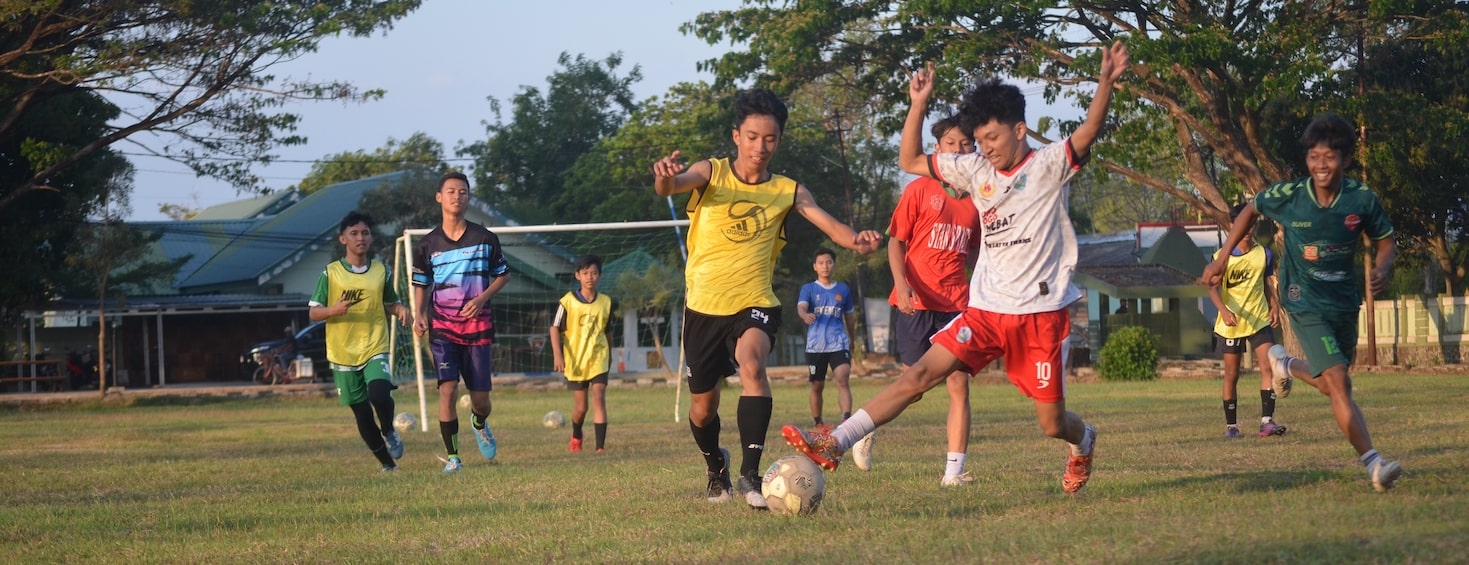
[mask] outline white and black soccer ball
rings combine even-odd
[[[462,394],[458,401],[458,405],[459,409],[466,410],[472,410],[472,402],[471,398],[469,394]]]
[[[563,427],[566,423],[566,419],[563,413],[558,410],[552,410],[545,414],[543,418],[543,426],[547,428],[558,428]]]
[[[397,414],[393,420],[393,427],[400,432],[407,432],[417,425],[417,419],[414,414],[407,412],[404,412]]]
[[[817,511],[824,497],[825,489],[824,475],[820,467],[803,455],[790,455],[776,460],[764,474],[762,482],[762,491],[771,513],[779,515],[808,515]]]

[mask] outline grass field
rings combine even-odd
[[[265,400],[0,411],[0,562],[480,562],[693,563],[738,562],[864,563],[1463,562],[1469,559],[1469,473],[1464,462],[1469,438],[1469,385],[1464,376],[1365,375],[1355,378],[1357,396],[1381,452],[1404,463],[1406,475],[1393,492],[1377,494],[1331,419],[1326,399],[1307,389],[1280,401],[1276,417],[1291,429],[1283,438],[1223,440],[1217,380],[1072,385],[1069,404],[1101,429],[1094,479],[1075,497],[1059,491],[1065,446],[1038,433],[1030,403],[1008,385],[975,386],[970,468],[979,479],[963,489],[941,489],[945,396],[941,386],[880,433],[872,473],[845,467],[828,475],[827,499],[815,517],[787,518],[751,511],[740,501],[714,506],[703,500],[704,472],[685,423],[673,423],[669,388],[611,389],[609,453],[566,453],[568,429],[541,428],[541,417],[550,409],[570,410],[566,392],[496,392],[492,422],[502,450],[496,463],[483,462],[464,431],[466,470],[442,476],[438,433],[409,432],[400,473],[382,474],[355,434],[348,410],[331,400]],[[775,418],[765,463],[792,452],[779,438],[780,423],[807,423],[804,386],[777,384]],[[735,388],[724,396],[724,445],[735,448]],[[1239,410],[1247,431],[1258,412],[1258,397],[1245,393]],[[416,410],[416,396],[398,394],[399,411]],[[859,403],[879,389],[865,382],[854,387]]]

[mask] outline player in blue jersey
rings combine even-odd
[[[809,326],[805,350],[810,384],[810,408],[815,427],[828,428],[822,419],[824,386],[829,367],[838,390],[838,402],[843,421],[850,416],[852,403],[849,379],[851,368],[851,341],[848,335],[848,327],[854,327],[854,308],[850,288],[844,283],[833,280],[832,275],[836,263],[834,251],[826,248],[817,248],[812,265],[818,280],[804,284],[800,290],[797,307],[800,318]]]

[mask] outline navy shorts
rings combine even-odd
[[[606,386],[609,381],[608,373],[603,373],[588,380],[580,381],[576,381],[566,380],[568,390],[577,391],[581,391],[588,390],[592,384],[599,384]]]
[[[833,370],[845,365],[850,365],[851,361],[850,349],[831,352],[806,352],[806,359],[808,367],[808,381],[813,382],[825,381],[826,373],[829,368]]]
[[[1226,338],[1215,334],[1218,342],[1218,352],[1222,354],[1243,354],[1256,349],[1262,345],[1274,344],[1274,338],[1272,328],[1268,325],[1250,336],[1242,338]]]
[[[471,391],[492,391],[492,376],[493,372],[492,345],[463,345],[443,340],[432,340],[430,345],[435,363],[438,382],[457,382],[462,379],[467,389]]]
[[[686,309],[684,319],[683,346],[688,368],[687,378],[692,394],[706,393],[713,390],[726,377],[736,374],[737,370],[734,357],[737,340],[750,328],[758,328],[769,336],[773,344],[775,334],[781,323],[781,308],[750,307],[728,316],[713,316]]]
[[[894,320],[900,363],[911,366],[916,364],[931,345],[930,338],[960,314],[960,312],[947,312],[916,310],[910,315],[897,310]]]

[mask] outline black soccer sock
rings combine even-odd
[[[608,423],[594,423],[594,432],[596,440],[596,449],[603,449],[604,447]]]
[[[818,416],[819,417],[813,417],[813,422],[814,426],[820,426],[824,423],[822,418]]]
[[[1272,389],[1260,390],[1261,402],[1261,418],[1273,418],[1273,414],[1275,409],[1276,395]]]
[[[572,438],[579,440],[583,438],[583,422],[578,422],[572,421]]]
[[[368,400],[376,414],[382,430],[391,429],[395,410],[395,404],[391,394],[394,386],[389,380],[373,380],[368,383]]]
[[[458,455],[458,443],[457,439],[459,430],[459,421],[457,418],[448,422],[440,421],[439,425],[444,445],[449,456],[454,456]]]
[[[851,412],[843,412],[842,418],[842,422],[844,422],[851,417]]]
[[[376,458],[385,466],[394,466],[395,464],[388,451],[380,430],[373,418],[372,410],[368,402],[361,402],[350,406],[356,422],[359,433],[366,445]]]
[[[737,420],[742,446],[743,458],[740,470],[740,475],[758,475],[765,442],[773,410],[773,401],[772,397],[750,396],[741,396],[737,406]]]
[[[720,421],[717,414],[707,427],[699,427],[690,419],[690,428],[697,446],[705,458],[708,471],[718,471],[726,467],[727,463],[720,452],[718,438],[720,431]]]
[[[1223,401],[1223,408],[1227,426],[1228,425],[1237,425],[1237,399],[1229,399]]]

